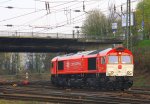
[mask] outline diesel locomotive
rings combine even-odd
[[[114,90],[118,89],[121,90],[128,89],[133,85],[133,81],[132,79],[134,70],[134,66],[133,55],[131,51],[123,47],[118,47],[114,48],[110,48],[103,50],[96,50],[80,52],[76,53],[72,53],[55,57],[51,60],[51,81],[55,86],[70,87],[81,87],[79,88],[86,87],[102,89],[109,89]]]

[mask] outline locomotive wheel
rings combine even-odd
[[[70,80],[68,78],[67,83],[67,87],[71,87]]]
[[[126,90],[130,88],[133,84],[133,81],[128,81],[124,83],[124,89],[126,89]]]
[[[114,89],[113,82],[112,81],[108,81],[106,84],[106,88],[107,90],[111,90]]]
[[[93,88],[97,88],[98,86],[98,82],[97,84],[96,78],[87,78],[87,82],[86,86],[93,89]]]
[[[55,84],[55,79],[54,81],[55,77],[54,79],[52,75],[51,78],[51,83],[54,84]]]
[[[117,88],[117,84],[115,80],[113,83],[113,90],[115,91]]]

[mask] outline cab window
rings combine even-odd
[[[105,64],[106,62],[105,61],[105,57],[102,57],[101,60],[101,64]]]
[[[131,57],[128,55],[124,56],[121,56],[122,62],[123,63],[127,64],[125,63],[131,63]]]
[[[111,64],[118,64],[118,56],[112,55],[110,56],[108,56],[108,62]]]
[[[58,61],[58,70],[63,70],[64,69],[64,65],[63,61]]]

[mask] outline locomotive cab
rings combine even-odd
[[[118,47],[120,48],[117,48],[109,52],[108,51],[107,58],[107,63],[106,68],[107,66],[106,71],[106,76],[133,76],[133,58],[132,53],[128,50],[122,47]]]

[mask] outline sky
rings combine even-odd
[[[0,32],[3,31],[9,31],[24,32],[28,32],[49,33],[57,33],[72,34],[73,29],[75,32],[77,31],[75,27],[76,26],[82,27],[83,22],[86,18],[86,16],[90,10],[97,9],[101,10],[106,16],[108,13],[108,7],[111,5],[116,5],[118,13],[120,10],[122,4],[123,6],[123,10],[125,10],[127,0],[0,0],[0,14],[1,12],[0,21]],[[139,0],[131,0],[131,9],[134,10]],[[83,10],[83,4],[84,4],[86,13]],[[48,4],[49,6],[46,11],[46,2],[48,7]],[[75,12],[76,10],[80,10],[80,12]]]

